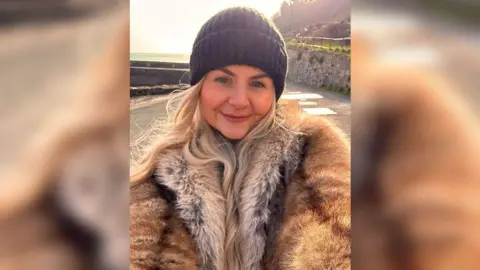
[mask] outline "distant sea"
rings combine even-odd
[[[188,63],[190,55],[188,54],[169,54],[149,53],[130,53],[130,60],[141,61],[148,61],[163,62],[184,63]]]

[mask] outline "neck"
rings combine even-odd
[[[212,130],[213,130],[215,134],[221,140],[219,141],[224,141],[230,143],[235,149],[241,141],[243,139],[231,139],[225,136],[219,131],[213,127],[212,126]]]

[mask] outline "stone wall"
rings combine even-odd
[[[189,68],[188,64],[180,63],[153,62],[141,61],[130,61],[130,86],[136,87],[139,86],[155,86],[167,84],[168,85],[187,83],[189,83]]]
[[[288,48],[289,62],[289,66],[288,79],[295,82],[316,88],[326,88],[346,94],[350,94],[350,57],[346,55],[317,51],[313,51],[297,48]]]
[[[142,96],[153,95],[166,95],[171,93],[176,90],[185,90],[189,88],[191,86],[188,84],[178,84],[170,85],[162,84],[164,85],[144,86],[130,86],[130,97]]]

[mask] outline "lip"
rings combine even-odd
[[[243,122],[249,119],[251,117],[249,116],[238,116],[226,114],[222,113],[222,114],[228,121],[235,122]]]

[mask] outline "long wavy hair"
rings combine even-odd
[[[281,110],[277,110],[277,104],[274,96],[271,108],[264,118],[257,123],[241,140],[233,141],[226,138],[206,122],[200,111],[200,95],[204,79],[197,84],[177,94],[167,102],[167,112],[172,111],[172,104],[177,102],[173,109],[174,113],[160,129],[160,135],[146,149],[142,158],[132,167],[131,184],[147,179],[153,175],[158,157],[167,150],[181,148],[183,157],[192,166],[200,166],[213,162],[223,166],[222,192],[224,196],[227,213],[225,224],[225,257],[224,265],[225,269],[243,269],[239,243],[242,237],[238,235],[239,221],[237,208],[242,181],[233,181],[243,179],[248,171],[248,162],[251,158],[251,154],[256,140],[263,137],[276,128],[283,128],[284,115]]]

